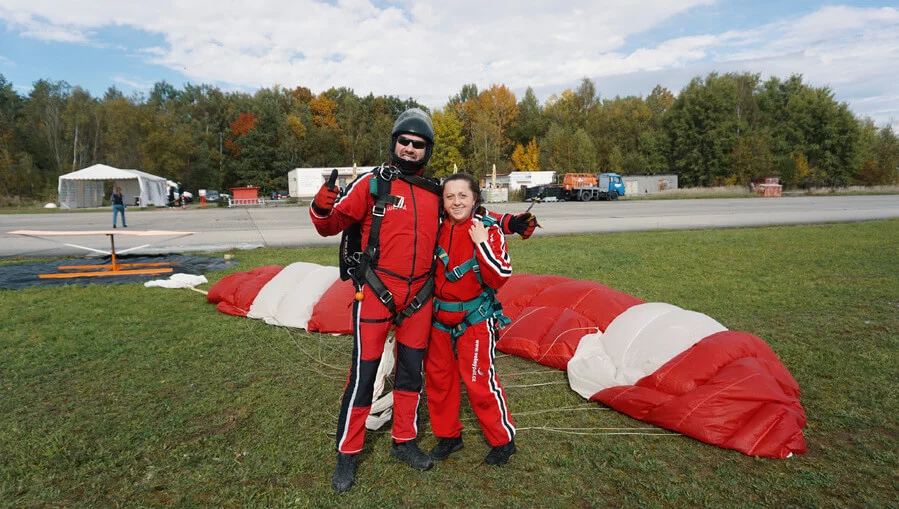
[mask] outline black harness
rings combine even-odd
[[[391,166],[383,165],[374,171],[375,175],[369,182],[371,194],[375,197],[375,203],[372,209],[372,219],[368,242],[363,250],[361,243],[361,223],[357,223],[344,230],[341,241],[340,252],[340,271],[342,280],[352,279],[357,291],[361,291],[364,284],[369,287],[390,312],[394,323],[399,326],[405,319],[417,312],[432,295],[434,290],[434,264],[428,273],[424,285],[404,309],[398,312],[394,297],[375,271],[378,265],[380,246],[380,228],[388,205],[399,206],[403,203],[403,197],[390,195],[392,182],[398,179],[440,196],[440,185],[433,180],[416,175],[408,175]]]

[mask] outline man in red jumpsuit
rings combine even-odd
[[[368,246],[373,224],[379,224],[376,257],[371,260],[370,271],[390,295],[373,291],[369,283],[357,284],[357,294],[352,310],[354,344],[349,375],[343,395],[337,430],[337,462],[331,485],[338,492],[348,491],[354,482],[356,460],[363,447],[365,432],[365,421],[370,411],[376,373],[388,334],[397,320],[396,312],[407,310],[431,276],[439,224],[439,195],[401,178],[421,175],[431,155],[434,141],[434,130],[429,116],[417,107],[400,114],[394,125],[391,137],[390,164],[355,179],[339,196],[332,180],[319,190],[309,210],[312,222],[319,234],[325,236],[335,235],[356,224],[361,224],[362,246]],[[427,296],[416,311],[409,314],[394,328],[397,347],[393,397],[394,402],[391,455],[419,470],[427,470],[433,465],[431,458],[418,448],[415,440],[418,432],[418,407],[422,385],[421,368],[429,334],[432,314],[431,298]],[[505,215],[499,221],[506,233],[519,233],[526,239],[538,224],[532,215],[525,213],[517,216]],[[377,209],[373,189],[381,184],[377,172],[400,177],[390,179],[389,195],[394,198],[390,204]],[[372,222],[376,213],[383,218],[377,223]],[[372,179],[378,180],[378,184],[372,188]]]

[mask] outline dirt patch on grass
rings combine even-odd
[[[248,419],[252,416],[252,412],[249,408],[244,407],[240,408],[228,409],[216,418],[211,419],[206,428],[190,437],[186,442],[188,444],[196,443],[210,437],[223,434],[229,432]]]

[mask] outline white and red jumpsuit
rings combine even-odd
[[[402,204],[388,205],[381,223],[379,238],[380,253],[374,271],[393,295],[397,313],[406,308],[430,276],[439,226],[439,197],[431,192],[396,178],[391,181],[390,195],[402,197]],[[348,380],[343,395],[337,430],[337,452],[356,455],[362,450],[365,433],[365,422],[370,412],[376,373],[388,334],[393,324],[393,315],[366,284],[363,288],[363,299],[354,301],[352,314],[354,346]],[[399,443],[416,439],[418,428],[417,412],[422,385],[422,361],[428,338],[432,313],[431,299],[427,299],[422,307],[396,327],[397,355],[393,396],[394,402],[392,437]],[[338,198],[331,213],[327,217],[318,216],[310,206],[310,215],[317,232],[324,236],[336,235],[356,222],[362,222],[362,247],[367,245],[373,217],[372,210],[376,200],[370,189],[370,180],[377,177],[371,172],[354,180]]]
[[[460,436],[463,426],[459,418],[461,398],[460,378],[465,384],[470,402],[485,436],[491,446],[501,446],[511,441],[516,432],[503,390],[494,367],[495,349],[499,326],[497,318],[491,317],[468,326],[455,341],[455,355],[452,334],[433,326],[425,359],[425,371],[428,406],[433,432],[437,438],[454,438]],[[480,221],[478,216],[463,223],[457,226],[445,219],[440,232],[439,245],[448,255],[448,263],[438,262],[434,298],[441,302],[454,303],[472,301],[484,292],[485,286],[497,290],[511,275],[512,271],[503,233],[497,225],[488,227],[488,241],[475,245],[469,234],[473,220]],[[454,328],[465,320],[466,311],[440,310],[442,303],[435,304],[435,319],[445,327]],[[483,285],[474,271],[469,271],[456,281],[450,281],[445,273],[475,257]]]

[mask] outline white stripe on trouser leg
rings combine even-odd
[[[353,372],[355,381],[347,407],[346,415],[343,424],[344,430],[343,434],[338,443],[338,450],[340,450],[345,442],[350,429],[350,424],[352,419],[354,404],[357,395],[360,382],[362,353],[360,320],[361,314],[361,302],[356,300],[356,312],[354,317],[354,348],[357,354],[353,360],[354,366]]]
[[[507,403],[497,383],[498,377],[495,371],[494,360],[495,362],[495,347],[497,340],[496,326],[495,319],[491,318],[487,322],[488,332],[490,340],[489,352],[490,360],[489,367],[490,365],[489,382],[491,391],[496,399],[497,405],[500,410],[503,428],[505,429],[510,440],[514,437],[515,429],[509,418],[508,412]]]

